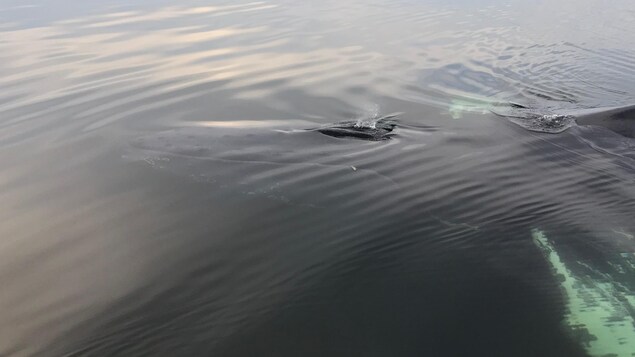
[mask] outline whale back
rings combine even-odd
[[[575,115],[578,125],[587,125],[600,126],[610,130],[628,138],[635,138],[635,105],[620,107],[594,109],[583,111]]]

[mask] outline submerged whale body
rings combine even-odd
[[[604,108],[599,108],[578,110],[567,114],[549,113],[541,113],[534,109],[515,103],[509,103],[507,107],[501,111],[500,109],[490,110],[495,114],[504,117],[530,131],[553,133],[560,133],[575,125],[603,127],[625,137],[631,138],[635,138],[635,105],[622,107]]]
[[[591,125],[604,127],[623,136],[630,138],[635,138],[635,105],[612,108],[605,108],[586,110],[579,113],[576,117],[576,122],[580,125]]]
[[[371,313],[376,322],[354,342],[365,348],[382,348],[386,335],[395,345],[412,348],[399,355],[420,355],[429,350],[451,349],[446,356],[469,356],[475,345],[498,349],[489,355],[561,357],[618,355],[633,345],[620,345],[624,341],[635,341],[635,282],[635,269],[622,254],[632,255],[634,196],[632,187],[635,159],[627,155],[628,146],[615,146],[618,136],[592,129],[584,133],[591,146],[578,135],[539,136],[512,129],[486,113],[447,123],[447,127],[423,127],[385,117],[323,125],[300,120],[203,122],[147,134],[132,141],[128,158],[157,170],[203,183],[221,211],[228,205],[254,213],[245,216],[245,230],[235,231],[235,221],[228,220],[227,229],[243,236],[235,249],[271,241],[277,243],[270,249],[249,249],[284,289],[270,300],[255,298],[233,303],[245,296],[256,296],[272,287],[254,282],[225,296],[219,319],[241,315],[253,328],[232,330],[234,338],[218,337],[218,355],[250,356],[274,349],[282,356],[302,355],[287,341],[310,340],[324,317],[323,299],[329,299],[329,313],[342,320],[342,334],[326,326],[320,332],[331,341],[358,335],[355,326],[347,324]],[[545,132],[562,132],[567,125],[586,125],[586,120],[607,118],[607,111],[597,114],[544,117],[536,113],[532,121]],[[352,281],[360,276],[374,276],[346,290],[339,283]],[[456,324],[438,324],[461,316],[467,327],[457,333]],[[395,305],[393,292],[418,303]],[[532,110],[515,107],[521,123]],[[577,293],[589,295],[594,306],[583,305]],[[457,335],[469,344],[446,344]],[[619,110],[608,116],[617,119],[628,112]],[[266,310],[273,313],[258,316],[253,312]],[[291,305],[295,313],[283,314]],[[521,340],[528,344],[505,344]],[[296,280],[286,280],[290,271]],[[322,348],[322,340],[311,347]]]

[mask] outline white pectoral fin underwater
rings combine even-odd
[[[608,265],[614,269],[610,272],[604,272],[578,260],[566,260],[559,250],[558,245],[542,231],[536,229],[532,231],[533,241],[541,250],[550,266],[555,277],[560,283],[567,310],[562,323],[572,338],[582,345],[592,357],[629,357],[635,355],[635,292],[626,279],[635,277],[635,258],[632,252],[623,253],[614,255]]]

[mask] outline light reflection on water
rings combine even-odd
[[[587,127],[576,127],[560,136],[543,136],[523,130],[490,115],[481,103],[511,101],[554,110],[631,105],[635,88],[635,9],[630,1],[615,1],[608,5],[593,1],[505,2],[378,1],[268,2],[121,2],[105,0],[90,4],[43,0],[31,2],[6,1],[0,4],[0,215],[0,355],[201,355],[414,355],[543,356],[584,355],[584,350],[561,326],[565,301],[542,253],[531,241],[531,228],[545,228],[561,259],[584,262],[632,292],[632,278],[611,271],[611,257],[633,251],[632,142]],[[396,137],[384,143],[338,140],[312,132],[283,130],[285,125],[306,129],[330,123],[378,116],[403,111]]]

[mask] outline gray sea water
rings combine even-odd
[[[635,111],[618,110],[603,118],[604,110],[635,105],[635,3],[629,0],[475,1],[400,0],[300,1],[126,1],[0,0],[0,356],[373,356],[594,357],[635,356]],[[596,112],[590,122],[578,113]],[[379,118],[394,114],[388,126]]]

